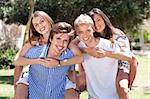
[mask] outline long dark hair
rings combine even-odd
[[[97,14],[101,16],[104,21],[105,25],[105,28],[103,32],[103,35],[101,35],[101,33],[96,32],[95,31],[94,36],[99,37],[101,37],[107,39],[112,39],[114,33],[113,28],[114,28],[108,17],[104,14],[104,12],[97,8],[93,8],[92,10],[88,12],[88,15],[92,17],[90,18],[92,18],[94,22],[93,16],[94,17],[95,14]],[[94,23],[95,25],[95,22]]]

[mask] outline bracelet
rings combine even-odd
[[[61,66],[60,60],[58,60],[58,67]]]

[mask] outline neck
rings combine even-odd
[[[58,58],[60,55],[60,53],[58,53],[51,47],[50,46],[48,53],[48,57]]]
[[[50,33],[48,32],[43,35],[43,36],[45,40],[48,40],[49,36]]]
[[[101,33],[100,31],[101,36],[104,36],[104,29]]]
[[[45,33],[43,36],[42,43],[44,43],[44,44],[48,42],[49,34],[50,33]]]
[[[99,39],[98,39],[94,37],[90,42],[85,45],[88,47],[96,47],[99,42]]]

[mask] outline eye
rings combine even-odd
[[[99,22],[102,20],[100,19],[96,20]]]
[[[59,40],[62,38],[58,37],[55,39]]]
[[[89,33],[92,31],[89,29],[86,31]]]
[[[41,22],[42,24],[44,21],[44,19],[42,19]]]
[[[78,34],[82,34],[83,32],[82,31],[78,31]]]
[[[35,27],[38,27],[38,24],[34,24]]]
[[[64,40],[64,42],[68,43],[70,41],[68,40]]]

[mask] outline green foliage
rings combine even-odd
[[[17,51],[13,49],[9,49],[3,50],[5,49],[0,49],[0,69],[8,69],[10,65],[12,65],[13,60],[17,52]]]
[[[144,34],[144,38],[145,42],[150,43],[150,33],[146,32]]]
[[[8,23],[14,23],[12,22],[17,23],[21,23],[26,24],[28,19],[29,11],[29,7],[28,0],[14,0],[13,4],[12,2],[11,4],[11,8],[7,14],[8,18],[9,19],[5,22]]]
[[[35,5],[34,9],[37,10],[42,10],[46,12],[53,18],[55,22],[60,21],[66,21],[73,24],[73,22],[76,17],[77,16],[82,13],[88,12],[91,9],[95,7],[97,7],[103,10],[106,14],[110,18],[112,22],[115,26],[120,28],[126,32],[132,33],[137,31],[138,29],[139,24],[141,23],[143,19],[148,18],[150,15],[150,1],[148,0],[33,0],[35,1]],[[7,13],[7,22],[9,23],[13,22],[17,22],[21,23],[26,24],[27,22],[28,17],[30,8],[28,2],[30,0],[14,0],[13,4],[12,2],[11,4],[11,8],[8,12],[10,13]]]
[[[12,7],[10,2],[5,2],[5,0],[3,1],[4,0],[0,1],[0,19],[5,20],[9,19],[6,17],[8,17],[7,14],[7,12],[8,14],[11,8]]]

